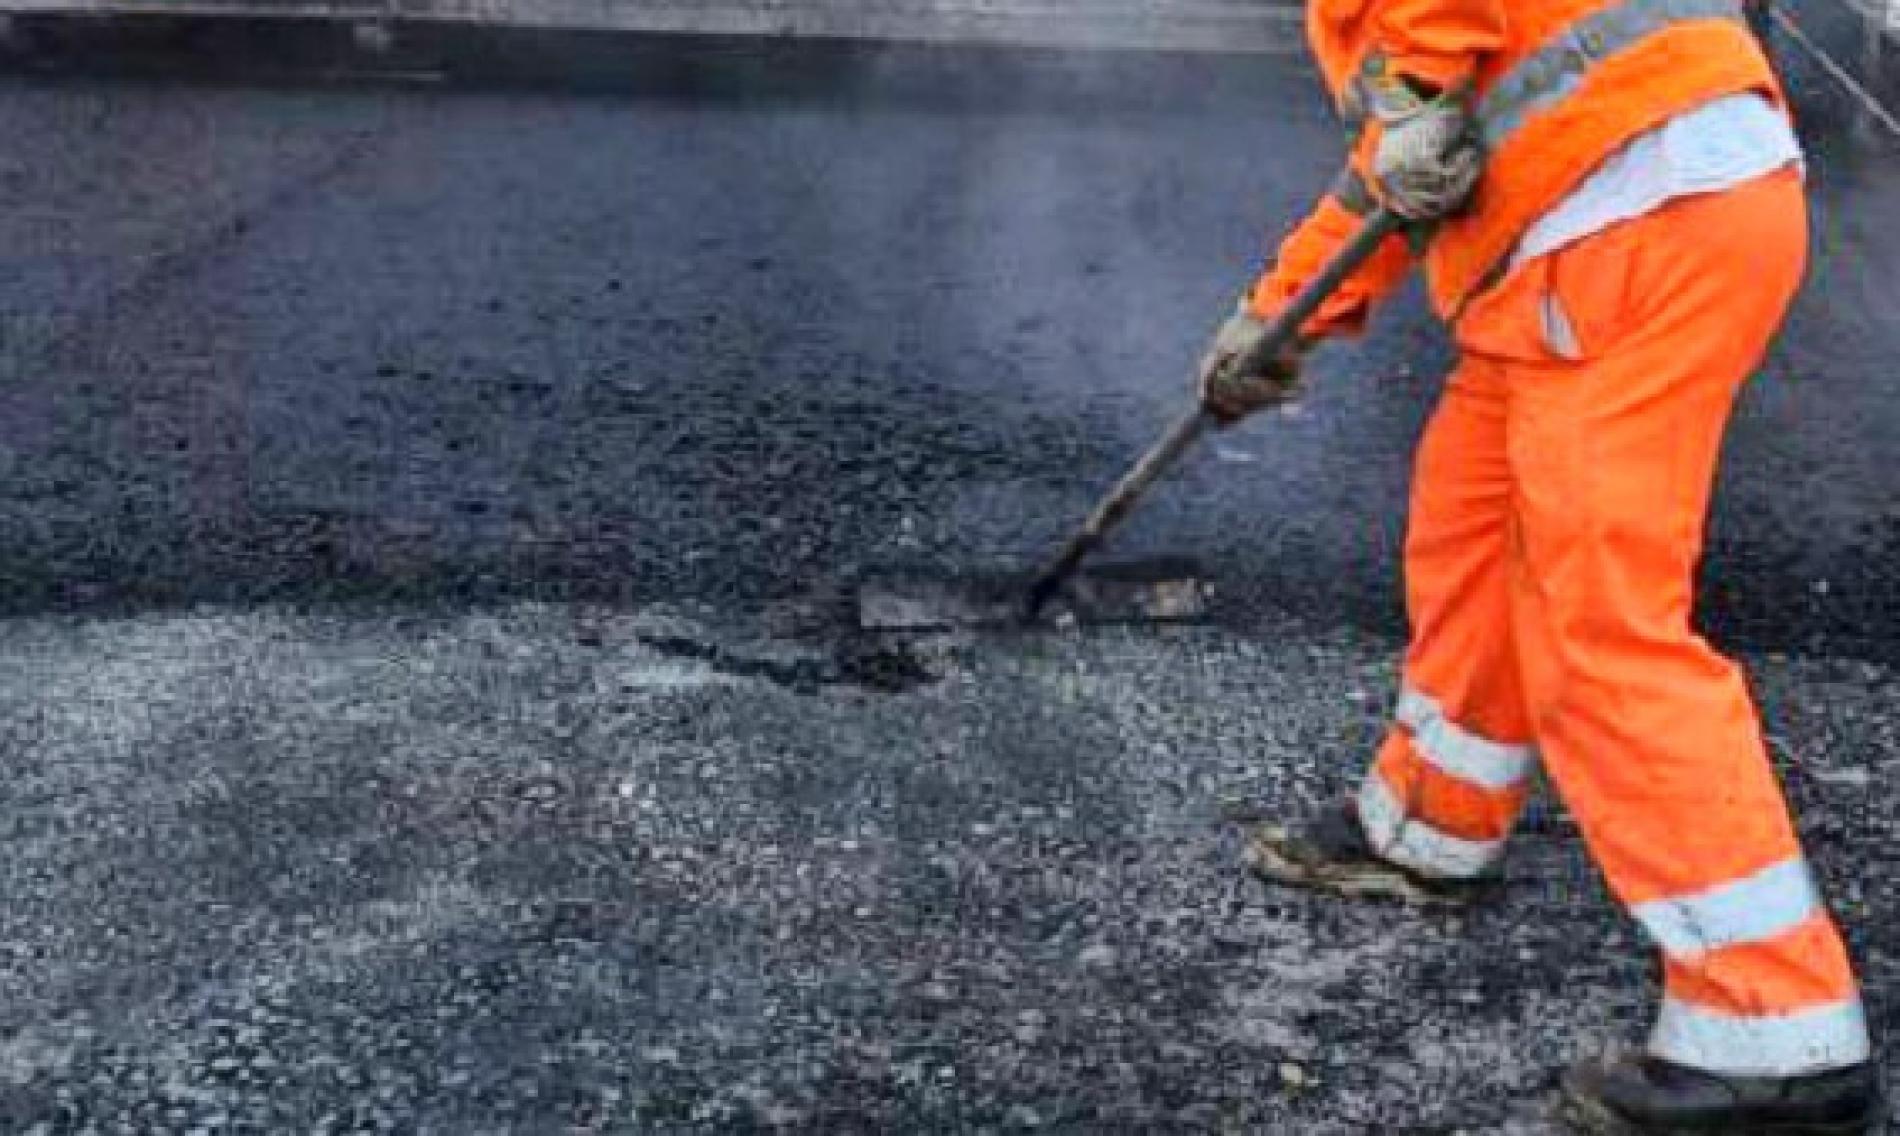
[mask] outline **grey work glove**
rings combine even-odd
[[[1259,410],[1293,401],[1299,395],[1303,357],[1310,344],[1299,339],[1265,368],[1244,372],[1238,365],[1241,358],[1264,337],[1269,325],[1251,314],[1244,298],[1236,312],[1220,327],[1199,366],[1198,387],[1202,405],[1224,426],[1229,426]]]
[[[1393,76],[1372,81],[1364,87],[1368,109],[1380,128],[1370,160],[1370,179],[1378,196],[1394,211],[1411,221],[1433,221],[1453,214],[1466,202],[1481,176],[1484,155],[1476,122],[1463,93],[1429,93]]]

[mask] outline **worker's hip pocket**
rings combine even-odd
[[[1577,363],[1598,357],[1615,341],[1625,321],[1631,270],[1631,226],[1620,224],[1515,266],[1500,283],[1474,301],[1459,321],[1454,333],[1461,350],[1470,354],[1521,363]]]

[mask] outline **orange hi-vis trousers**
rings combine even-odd
[[[1806,214],[1798,172],[1791,168],[1723,192],[1685,197],[1520,266],[1470,308],[1457,333],[1463,354],[1419,449],[1406,546],[1407,601],[1413,630],[1396,722],[1358,796],[1359,816],[1377,850],[1426,875],[1468,877],[1494,868],[1525,799],[1532,767],[1541,761],[1613,891],[1663,953],[1666,997],[1648,1045],[1657,1056],[1719,1073],[1784,1077],[1852,1064],[1869,1057],[1868,1034],[1851,964],[1801,852],[1742,674],[1692,630],[1692,588],[1721,440],[1736,392],[1759,361],[1798,287],[1806,255]]]

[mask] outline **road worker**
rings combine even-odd
[[[1852,964],[1799,845],[1742,674],[1692,630],[1692,588],[1722,435],[1736,394],[1782,321],[1804,271],[1807,239],[1801,156],[1777,81],[1734,0],[1308,0],[1308,34],[1323,75],[1355,137],[1346,170],[1218,332],[1200,370],[1202,402],[1226,422],[1292,397],[1311,347],[1353,333],[1418,260],[1461,354],[1417,452],[1404,561],[1411,635],[1392,729],[1355,794],[1299,824],[1261,829],[1248,843],[1253,868],[1272,880],[1353,895],[1461,902],[1492,884],[1536,766],[1542,764],[1611,888],[1662,954],[1663,1001],[1643,1050],[1578,1063],[1562,1079],[1564,1115],[1587,1132],[1865,1132],[1881,1109],[1881,1090]],[[1337,291],[1282,359],[1250,374],[1237,365],[1267,324],[1381,203],[1413,222]]]

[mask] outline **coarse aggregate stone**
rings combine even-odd
[[[1500,900],[1463,914],[1341,903],[1260,885],[1239,868],[1235,806],[1292,816],[1349,787],[1378,737],[1393,688],[1392,642],[1285,618],[1267,634],[1209,627],[941,637],[879,648],[908,654],[929,679],[896,691],[732,673],[719,658],[821,659],[847,649],[838,638],[776,639],[710,611],[520,604],[463,612],[196,611],[105,620],[16,620],[0,649],[0,741],[9,757],[9,807],[0,818],[0,1126],[10,1131],[730,1131],[1048,1130],[1547,1132],[1551,1069],[1606,1042],[1638,1038],[1655,992],[1650,958],[1603,893],[1560,809],[1542,801],[1520,835]],[[1890,1025],[1900,971],[1893,820],[1895,672],[1875,664],[1761,656],[1750,660],[1809,848],[1854,939],[1878,1019]],[[723,651],[709,660],[651,646],[688,637]]]

